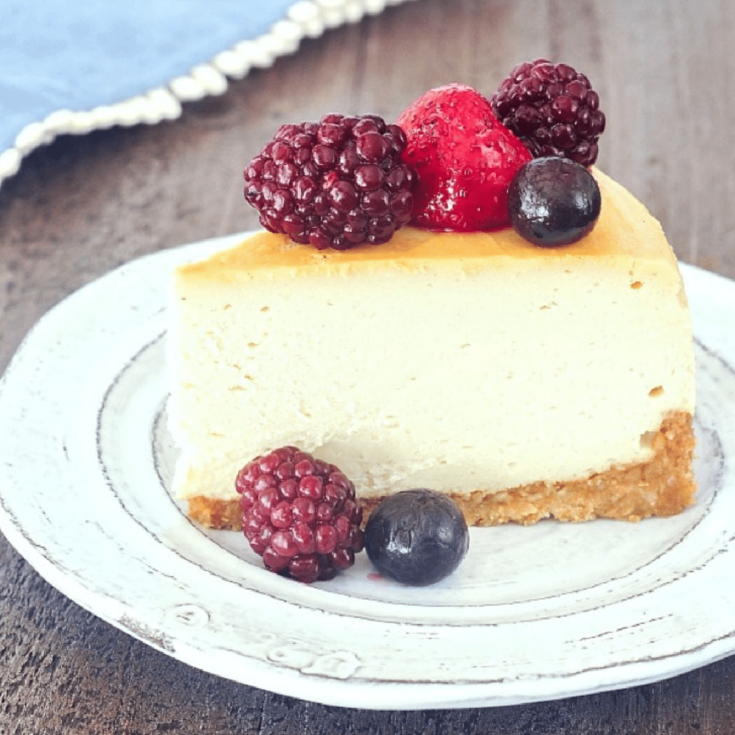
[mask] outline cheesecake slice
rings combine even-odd
[[[532,523],[544,518],[578,521],[601,517],[631,520],[678,513],[692,503],[695,489],[691,466],[693,450],[694,362],[690,315],[676,259],[657,221],[628,191],[597,170],[603,206],[595,229],[579,242],[562,248],[537,248],[509,229],[479,233],[441,233],[404,227],[385,245],[320,251],[272,233],[256,233],[234,248],[176,270],[170,303],[170,428],[181,451],[174,479],[174,495],[188,502],[189,516],[209,527],[238,528],[240,514],[233,480],[239,468],[256,456],[282,445],[294,445],[336,465],[352,480],[367,511],[388,495],[409,488],[427,487],[453,496],[471,524]]]

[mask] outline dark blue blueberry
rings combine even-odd
[[[509,217],[514,228],[523,238],[538,246],[551,247],[567,245],[579,240],[592,230],[599,216],[601,208],[601,197],[598,185],[591,173],[583,166],[568,159],[555,156],[532,159],[520,168],[509,187],[508,200]]]
[[[463,514],[455,502],[447,496],[431,490],[415,489],[401,492],[391,496],[380,503],[370,516],[365,529],[365,548],[372,563],[382,574],[406,585],[421,586],[429,585],[444,579],[456,569],[466,555],[469,545],[469,534]]]

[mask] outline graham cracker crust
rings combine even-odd
[[[207,498],[203,496],[196,496],[188,500],[188,517],[198,523],[210,529],[235,530],[242,530],[242,524],[241,511],[238,498],[225,500]]]
[[[499,525],[511,522],[526,525],[550,518],[560,521],[576,522],[602,518],[630,521],[636,521],[653,516],[669,516],[677,514],[693,503],[696,486],[692,470],[692,462],[695,443],[691,413],[677,412],[666,418],[658,431],[649,438],[655,453],[650,461],[621,468],[614,468],[582,480],[551,483],[538,482],[489,494],[480,490],[468,493],[447,493],[460,505],[469,526]],[[188,516],[207,528],[241,530],[239,499],[219,500],[199,496],[188,500]],[[383,498],[362,499],[366,517]]]

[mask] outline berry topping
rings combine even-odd
[[[508,200],[509,213],[513,227],[524,238],[537,245],[550,247],[571,244],[590,232],[596,223],[601,207],[601,195],[597,182],[589,171],[583,166],[565,158],[552,156],[534,159],[519,170],[510,186]]]
[[[451,84],[428,91],[405,110],[398,119],[398,124],[405,130],[408,142],[402,158],[417,170],[419,182],[414,192],[413,223],[422,228],[438,230],[477,231],[497,229],[509,225],[507,210],[507,189],[517,169],[531,157],[524,145],[496,119],[489,101],[474,89],[465,85]]]
[[[526,144],[534,157],[563,156],[586,166],[592,165],[598,156],[598,139],[605,127],[605,116],[599,109],[599,95],[592,89],[588,78],[565,63],[554,64],[543,58],[518,65],[504,81],[491,99],[492,106],[499,120]]]
[[[282,447],[251,461],[238,472],[235,484],[243,514],[243,531],[253,551],[262,557],[267,569],[306,583],[331,579],[340,571],[353,565],[355,554],[363,549],[362,508],[356,500],[354,486],[337,468],[293,447]]]
[[[387,498],[379,504],[369,517],[365,531],[365,547],[372,564],[383,574],[407,585],[423,586],[435,583],[450,575],[459,565],[465,556],[469,546],[469,534],[463,514],[455,502],[447,496],[427,489],[416,489],[400,492]]]
[[[409,221],[412,209],[415,172],[400,159],[407,141],[404,132],[396,125],[387,125],[379,116],[350,117],[331,113],[317,122],[284,125],[244,171],[246,201],[259,211],[261,224],[269,231],[287,234],[293,241],[319,248],[347,249],[364,243],[379,244],[388,241],[397,229]]]

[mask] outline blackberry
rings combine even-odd
[[[272,451],[251,461],[240,470],[235,481],[243,516],[243,532],[254,552],[262,557],[267,569],[306,583],[331,579],[340,571],[353,565],[355,554],[363,549],[362,508],[356,500],[354,486],[335,466],[319,460],[295,447],[287,446]]]
[[[259,211],[261,225],[269,231],[286,234],[294,241],[321,249],[330,247],[343,250],[365,243],[378,244],[388,241],[399,227],[407,223],[411,217],[416,174],[412,167],[400,160],[406,145],[406,135],[399,126],[386,123],[376,115],[352,116],[328,114],[319,121],[282,125],[274,137],[244,170],[245,200]]]
[[[605,127],[605,116],[599,109],[599,96],[592,88],[587,77],[565,63],[554,64],[544,58],[519,64],[502,83],[491,99],[491,104],[498,119],[524,142],[534,157],[562,156],[588,167],[594,163],[598,154],[598,140]]]

